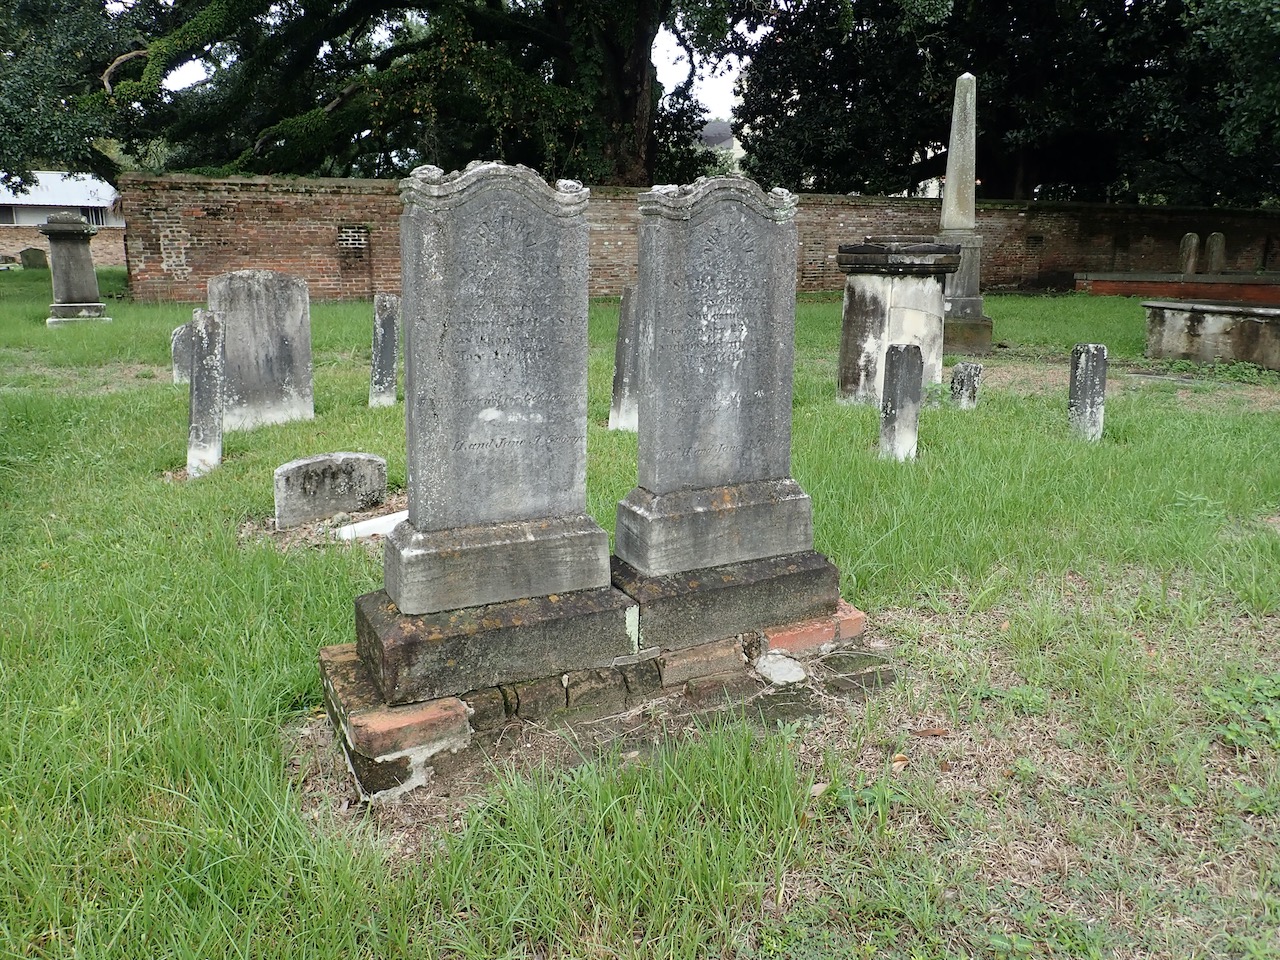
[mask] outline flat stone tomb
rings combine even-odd
[[[224,316],[226,360],[226,407],[224,426],[226,430],[249,429],[259,426],[314,418],[312,363],[308,289],[305,280],[268,270],[243,270],[215,276],[208,281],[208,307]]]

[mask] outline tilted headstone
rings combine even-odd
[[[790,474],[796,238],[795,196],[779,188],[767,194],[745,177],[719,177],[684,187],[658,187],[640,195],[639,274],[635,297],[641,347],[637,485],[619,505],[615,538],[617,557],[647,577],[812,549],[811,501]]]
[[[193,345],[192,323],[188,322],[174,329],[171,334],[171,349],[173,380],[174,384],[185,384],[190,382],[190,373]]]
[[[976,233],[976,77],[966,72],[956,81],[940,222],[940,242],[960,245],[959,267],[944,278],[945,320],[945,352],[967,354],[987,354],[991,348],[992,323],[984,314],[984,305],[980,290],[982,237]]]
[[[99,287],[89,241],[98,231],[77,213],[53,213],[38,230],[49,239],[53,299],[47,324],[51,326],[82,320],[108,321],[105,305],[100,299]]]
[[[638,419],[638,390],[637,371],[639,359],[634,304],[634,287],[625,287],[621,297],[615,353],[615,362],[609,423],[609,430],[637,431]]]
[[[960,265],[960,251],[958,245],[937,243],[930,237],[902,236],[894,237],[870,237],[862,244],[840,245],[836,263],[846,275],[838,366],[838,388],[841,401],[879,403],[883,392],[885,354],[891,343],[914,343],[922,349],[927,383],[941,383],[944,333],[943,279]]]
[[[924,363],[920,347],[914,344],[892,344],[886,352],[884,385],[880,408],[881,422],[879,448],[880,456],[901,461],[915,460],[917,451],[919,417],[923,399]]]
[[[958,362],[953,369],[950,387],[951,396],[953,401],[959,409],[966,410],[974,409],[976,405],[983,367],[981,363],[966,362]]]
[[[191,363],[189,372],[190,396],[187,472],[189,478],[195,478],[216,468],[221,463],[225,389],[225,329],[223,318],[215,312],[196,308],[191,325]]]
[[[1220,232],[1213,232],[1208,236],[1205,246],[1206,271],[1211,274],[1219,274],[1225,272],[1226,264],[1225,235]]]
[[[49,268],[49,262],[46,253],[42,248],[30,247],[19,251],[18,257],[23,269],[33,270],[34,269],[44,270]]]
[[[419,167],[402,185],[402,282],[405,320],[408,519],[386,540],[385,589],[402,614],[416,614],[601,587],[610,584],[607,535],[586,512],[587,192],[577,181],[561,180],[553,190],[528,168],[480,162],[448,177],[436,167]]]
[[[1197,273],[1200,248],[1200,239],[1198,233],[1188,232],[1181,239],[1179,250],[1179,271],[1185,275],[1192,275]]]
[[[397,399],[397,366],[401,301],[399,295],[379,293],[374,296],[374,315],[369,402],[370,407],[393,406]]]
[[[244,429],[314,417],[308,287],[305,281],[285,274],[266,270],[243,270],[215,276],[208,281],[208,308],[223,314],[226,334],[226,364],[227,374],[225,424],[227,430]]]
[[[1107,347],[1101,344],[1076,344],[1072,351],[1069,393],[1068,416],[1069,425],[1087,439],[1093,441],[1099,440],[1103,433],[1105,394],[1107,378]]]
[[[371,454],[340,452],[313,456],[292,461],[282,465],[274,471],[275,520],[277,529],[285,529],[316,520],[328,519],[342,513],[365,509],[385,500],[387,488],[386,460]]]

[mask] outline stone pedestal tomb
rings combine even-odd
[[[81,216],[73,213],[56,213],[49,216],[46,223],[38,228],[40,233],[48,238],[50,249],[49,254],[54,301],[51,305],[47,325],[52,326],[83,320],[111,321],[100,298],[99,286],[92,259],[90,240],[98,231]]]
[[[836,262],[846,275],[838,367],[838,395],[843,401],[879,404],[883,391],[886,350],[893,344],[916,344],[923,357],[925,383],[941,383],[944,333],[943,279],[959,267],[960,251],[958,245],[937,243],[929,236],[868,237],[863,244],[840,245]]]

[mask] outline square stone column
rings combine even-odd
[[[46,223],[38,228],[40,233],[48,238],[50,246],[50,262],[54,301],[46,325],[55,326],[80,320],[110,321],[100,297],[99,287],[92,259],[90,240],[98,231],[81,216],[70,212],[50,214]]]

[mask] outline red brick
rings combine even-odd
[[[829,616],[782,626],[769,628],[764,631],[767,649],[784,651],[795,654],[805,654],[819,648],[824,644],[833,642],[837,636],[836,618]]]
[[[349,718],[348,723],[351,745],[356,751],[373,758],[415,749],[429,748],[428,753],[457,749],[467,746],[471,740],[466,706],[461,699],[450,697],[423,703],[377,709]]]
[[[668,688],[679,686],[692,679],[711,676],[743,670],[746,660],[740,643],[737,638],[730,638],[680,650],[662,653],[659,666],[662,686]]]
[[[837,621],[837,638],[839,642],[846,643],[860,637],[865,633],[867,617],[865,613],[842,600],[838,601],[836,617]]]

